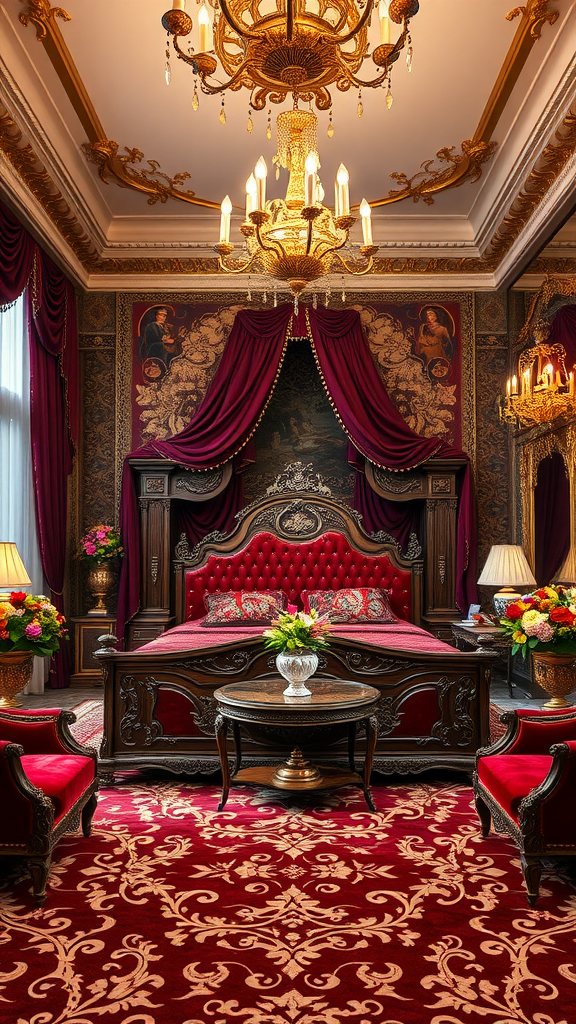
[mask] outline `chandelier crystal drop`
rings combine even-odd
[[[262,156],[246,183],[246,216],[240,228],[246,244],[236,255],[230,236],[232,205],[227,195],[221,206],[220,242],[215,246],[222,271],[235,274],[258,270],[287,283],[296,297],[307,285],[329,273],[334,263],[348,274],[361,275],[370,272],[378,247],[373,244],[370,205],[363,199],[360,207],[364,244],[356,250],[349,242],[349,231],[357,220],[350,212],[348,169],[341,163],[336,176],[334,212],[323,205],[324,191],[318,177],[320,163],[317,148],[317,117],[311,112],[294,109],[278,114],[278,150],[273,162],[290,172],[285,199],[266,200],[267,164]]]
[[[376,88],[389,80],[392,66],[408,43],[407,64],[410,71],[412,63],[410,20],[419,10],[419,0],[203,0],[196,18],[196,27],[186,8],[186,0],[173,0],[173,7],[163,15],[162,22],[178,58],[191,65],[200,78],[202,92],[213,94],[244,88],[250,89],[250,104],[254,110],[262,110],[268,102],[283,103],[289,95],[315,104],[318,110],[328,111],[332,107],[331,85],[341,93],[351,89]],[[191,35],[194,28],[196,48],[181,49],[180,40]],[[379,41],[371,50],[369,32],[373,18],[376,26],[372,34]],[[401,27],[398,38],[391,43],[391,22]],[[364,71],[365,61],[372,61],[372,71]]]

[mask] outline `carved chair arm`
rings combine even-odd
[[[477,751],[476,758],[501,754],[548,754],[551,744],[576,739],[576,709],[571,708],[566,711],[559,711],[543,709],[519,709],[503,713],[499,720],[508,726],[506,733],[489,747],[481,748]]]
[[[21,745],[7,740],[0,740],[0,790],[2,794],[2,813],[0,817],[0,847],[4,844],[9,846],[27,844],[36,822],[41,818],[47,831],[51,829],[54,817],[54,807],[51,800],[39,789],[31,783],[24,771],[21,760],[25,752]]]
[[[576,844],[576,821],[573,813],[574,795],[576,784],[576,739],[566,742],[553,744],[550,748],[549,752],[553,760],[547,775],[540,785],[534,788],[520,803],[519,810],[520,829],[525,837],[534,844],[542,840],[549,845],[559,844],[569,846]]]
[[[72,753],[91,757],[95,762],[98,756],[95,750],[84,747],[78,743],[69,731],[69,726],[77,720],[74,712],[58,709],[30,711],[3,709],[0,713],[0,737],[5,740],[22,745],[26,754],[59,754]]]

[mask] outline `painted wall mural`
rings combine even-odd
[[[169,437],[181,431],[200,405],[215,374],[236,314],[243,304],[222,305],[221,301],[196,303],[172,301],[164,302],[133,302],[132,311],[132,448],[137,447],[149,440]],[[376,366],[392,400],[408,424],[424,437],[437,436],[457,446],[461,445],[461,309],[458,301],[394,303],[376,301],[370,304],[356,304]],[[279,454],[282,446],[290,446],[291,440],[284,421],[277,418],[277,427],[260,446],[266,464],[271,463],[272,434]],[[312,393],[317,375],[312,365],[305,364],[302,386]],[[299,393],[285,398],[296,410],[299,402],[308,405]],[[293,432],[311,429],[294,416]],[[291,379],[299,372],[295,362],[290,362]],[[267,476],[269,471],[263,462],[261,476]],[[269,428],[263,424],[259,429],[266,432]]]

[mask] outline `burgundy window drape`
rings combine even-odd
[[[378,375],[365,340],[358,311],[307,310],[303,306],[291,325],[292,307],[288,306],[265,312],[243,311],[237,315],[222,361],[202,405],[184,431],[169,440],[152,442],[128,456],[124,466],[121,518],[124,552],[117,619],[119,635],[138,608],[141,581],[139,520],[134,480],[128,459],[161,457],[192,469],[205,469],[221,464],[237,454],[251,436],[270,395],[281,366],[288,332],[298,337],[311,333],[315,356],[328,396],[354,447],[349,461],[359,468],[364,456],[384,468],[399,471],[412,468],[433,457],[466,459],[462,484],[458,525],[457,602],[465,610],[476,596],[475,571],[475,508],[472,477],[467,455],[437,439],[422,438],[409,428],[392,403]],[[355,494],[363,506],[367,530],[390,529],[404,545],[417,522],[417,508],[404,509],[395,517],[390,505],[370,490],[361,473]],[[230,520],[241,505],[241,489],[236,482],[233,492],[213,501],[220,519]],[[203,508],[198,521],[191,506],[185,525],[189,537],[201,536],[211,509]],[[210,529],[221,528],[210,521]]]
[[[555,452],[540,462],[537,475],[537,484],[534,493],[535,537],[535,576],[539,586],[545,586],[554,580],[556,574],[561,568],[568,554],[570,543],[570,489],[566,466],[562,454]]]
[[[78,396],[78,352],[75,293],[72,284],[4,205],[0,202],[0,305],[13,302],[27,285],[26,302],[30,351],[30,404],[32,459],[37,525],[42,568],[51,591],[51,601],[63,613],[63,590],[66,552],[67,488],[78,432],[79,407]],[[69,686],[69,647],[63,643],[54,658],[50,682],[51,687]]]

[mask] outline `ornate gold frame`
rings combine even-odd
[[[124,153],[120,154],[120,144],[107,139],[72,57],[67,47],[56,19],[70,21],[70,15],[60,7],[50,7],[49,0],[20,0],[27,7],[19,16],[23,25],[34,24],[38,40],[42,42],[53,65],[87,134],[89,142],[84,148],[89,159],[98,164],[101,180],[115,180],[124,187],[129,187],[148,195],[148,203],[165,202],[169,197],[197,205],[218,208],[219,203],[197,197],[193,190],[182,190],[181,185],[190,176],[188,172],[180,172],[172,179],[162,171],[157,161],[147,160],[148,167],[138,167],[144,160],[144,154],[136,148],[124,147]],[[521,19],[516,33],[472,139],[463,141],[460,154],[454,154],[454,147],[443,147],[435,154],[441,166],[432,170],[433,160],[424,161],[419,171],[411,177],[402,172],[396,172],[392,175],[400,184],[400,188],[379,199],[370,201],[372,206],[388,205],[408,198],[433,203],[433,194],[458,186],[467,180],[476,181],[480,176],[483,163],[490,158],[497,145],[490,140],[532,48],[540,37],[544,23],[554,24],[558,17],[558,10],[548,8],[551,0],[527,0],[526,4],[515,8],[506,15],[507,20]]]

